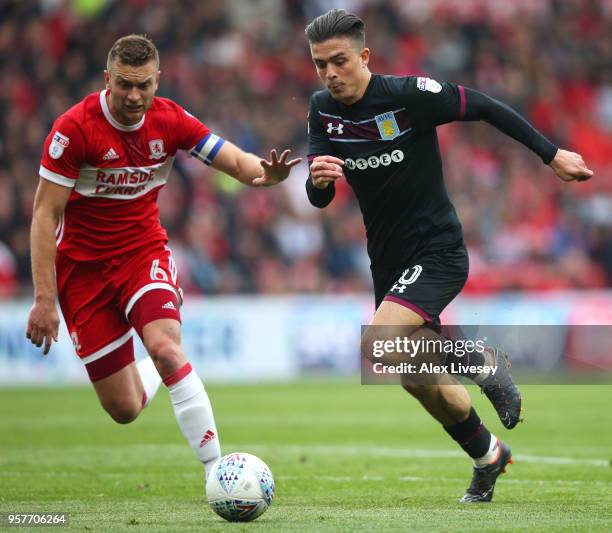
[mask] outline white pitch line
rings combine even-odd
[[[322,482],[341,483],[348,483],[357,481],[380,482],[394,481],[407,482],[441,482],[464,483],[467,478],[404,476],[373,476],[369,475],[359,476],[306,475],[282,475],[274,476],[277,481],[313,480]],[[547,480],[537,479],[519,479],[503,477],[501,482],[512,484],[529,485],[533,484],[542,485],[585,485],[612,486],[612,481],[594,480],[569,480],[551,479]],[[40,472],[0,471],[0,478],[21,477],[71,477],[75,478],[88,477],[88,473],[80,472],[50,471]],[[130,474],[114,472],[101,472],[95,476],[102,479],[120,479],[124,480],[128,478],[133,480],[135,474]],[[200,478],[200,473],[184,472],[176,475],[186,479]]]
[[[278,445],[240,445],[243,449],[274,450],[279,449],[291,453],[326,455],[336,454],[370,456],[408,458],[466,458],[465,453],[454,450],[441,450],[364,447],[324,446],[317,445],[313,446]],[[551,456],[544,456],[524,454],[513,454],[513,458],[521,462],[539,464],[562,465],[575,465],[599,467],[610,467],[612,464],[610,460]]]
[[[449,482],[464,483],[467,478],[431,477],[407,476],[399,476],[395,477],[391,476],[343,476],[316,475],[310,476],[280,475],[275,477],[279,481],[294,481],[302,479],[306,479],[329,482],[380,481],[379,482],[389,481],[412,482]],[[612,482],[608,482],[599,480],[566,480],[552,479],[548,480],[534,479],[509,479],[505,477],[500,480],[504,483],[526,485],[534,484],[543,485],[552,485],[556,484],[573,485],[588,485],[611,486]]]

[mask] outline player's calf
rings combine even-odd
[[[161,376],[168,391],[178,425],[197,458],[203,463],[207,473],[212,464],[221,456],[218,433],[210,401],[202,382],[187,360],[180,344],[180,322],[169,319],[158,319],[145,325],[143,329],[143,341]]]
[[[181,346],[180,303],[176,294],[172,291],[164,289],[155,289],[144,293],[134,304],[129,313],[129,320],[132,325],[142,340],[144,345],[160,375],[163,378],[175,372],[185,364],[187,360]]]
[[[418,383],[412,382],[406,379],[402,379],[402,387],[410,394],[419,401],[426,410],[439,422],[444,426],[449,426],[455,424],[464,419],[470,408],[471,402],[470,398],[464,386],[460,384],[454,384],[447,378],[439,377],[440,384],[430,384],[426,385]]]
[[[132,363],[109,376],[92,382],[101,404],[104,409],[116,423],[126,424],[135,420],[144,407],[146,400],[146,396],[134,363]]]
[[[103,408],[117,423],[126,424],[136,419],[146,403],[146,395],[134,361],[134,356],[132,339],[131,338],[123,344],[96,360],[85,365],[86,369]]]
[[[142,401],[139,402],[130,397],[125,399],[120,399],[112,400],[103,404],[103,408],[111,417],[114,421],[120,424],[127,424],[135,420],[143,409]]]

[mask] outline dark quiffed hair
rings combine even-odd
[[[365,45],[365,24],[362,19],[356,15],[341,9],[333,9],[321,15],[316,18],[306,27],[305,31],[310,43],[319,43],[337,36],[345,36],[357,41],[362,49]]]
[[[115,42],[108,53],[107,64],[108,69],[112,62],[116,60],[123,64],[131,66],[141,66],[152,60],[156,61],[159,68],[159,56],[158,51],[154,43],[144,35],[132,34],[120,38]]]

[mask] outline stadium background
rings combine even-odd
[[[597,178],[588,183],[564,185],[532,153],[483,124],[453,124],[439,129],[447,184],[462,221],[470,249],[471,273],[465,294],[488,293],[503,290],[547,290],[607,287],[612,279],[612,44],[612,1],[420,1],[356,1],[340,3],[365,17],[374,73],[426,75],[476,88],[513,105],[555,143],[581,153]],[[305,155],[308,95],[320,88],[302,32],[307,21],[339,2],[272,0],[244,1],[32,0],[0,3],[0,161],[0,237],[1,243],[0,293],[6,298],[30,295],[31,288],[28,251],[28,231],[42,143],[56,117],[87,94],[101,89],[107,50],[119,35],[141,31],[153,38],[160,50],[162,77],[158,94],[175,99],[219,134],[263,156],[273,147],[291,147],[297,155]],[[270,190],[247,189],[185,157],[160,198],[161,215],[179,264],[183,287],[190,294],[354,293],[370,290],[370,277],[360,213],[344,183],[330,209],[311,209],[303,192],[307,166],[299,167],[285,186]]]
[[[512,105],[558,145],[580,152],[596,177],[587,183],[564,184],[532,153],[484,123],[455,123],[439,128],[447,185],[462,222],[470,252],[470,276],[464,292],[445,314],[446,322],[517,324],[611,324],[612,234],[612,1],[398,1],[345,1],[341,6],[359,12],[365,18],[373,72],[425,75],[474,87]],[[291,147],[296,155],[306,156],[306,117],[309,94],[320,87],[302,31],[306,23],[324,10],[341,5],[330,1],[260,0],[256,1],[32,0],[0,4],[0,286],[0,383],[85,381],[84,373],[73,353],[64,328],[53,355],[43,360],[22,334],[31,295],[28,234],[42,143],[55,118],[85,95],[101,89],[107,50],[119,35],[140,31],[152,37],[160,49],[162,77],[158,94],[175,99],[222,136],[259,155],[273,148]],[[162,221],[168,232],[188,302],[184,308],[186,349],[200,371],[209,379],[283,379],[311,373],[356,373],[359,327],[372,313],[370,272],[360,211],[346,182],[340,181],[332,206],[320,211],[309,205],[303,188],[308,169],[303,162],[282,186],[264,190],[250,189],[186,156],[180,157],[159,202]],[[581,366],[612,367],[606,345]],[[543,358],[540,367],[564,366],[563,357]]]
[[[100,90],[107,50],[119,35],[142,31],[154,39],[161,51],[161,95],[176,99],[217,133],[258,154],[286,146],[305,156],[307,97],[319,87],[303,35],[305,23],[331,7],[344,7],[365,17],[373,72],[425,75],[477,88],[516,107],[557,144],[581,153],[596,177],[587,183],[563,184],[531,153],[485,124],[453,124],[439,127],[447,184],[464,226],[471,257],[470,279],[464,292],[445,314],[446,323],[553,324],[612,324],[612,1],[608,0],[395,0],[391,1],[193,0],[0,0],[0,528],[3,512],[66,511],[74,528],[98,531],[224,531],[226,524],[205,509],[201,475],[178,431],[164,389],[135,423],[118,427],[101,410],[62,325],[59,342],[45,359],[23,336],[31,297],[28,231],[43,139],[56,116],[90,92]],[[303,189],[308,169],[299,166],[284,185],[263,191],[245,188],[195,161],[181,157],[159,204],[188,298],[183,311],[185,349],[206,383],[214,406],[224,452],[240,450],[256,453],[270,464],[277,482],[277,499],[255,526],[265,530],[443,531],[484,530],[609,531],[612,523],[610,451],[612,432],[610,386],[523,386],[527,421],[509,434],[479,393],[471,396],[490,429],[513,446],[516,464],[497,486],[495,505],[466,509],[455,504],[468,484],[470,464],[418,405],[396,387],[358,385],[359,328],[373,312],[362,219],[350,192],[341,181],[334,203],[322,212],[309,206]],[[610,338],[605,328],[602,344],[585,329],[589,348],[568,340],[564,327],[546,330],[547,343],[511,355],[515,361],[523,356],[540,370],[612,368]]]

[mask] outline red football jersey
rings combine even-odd
[[[110,115],[105,90],[90,95],[58,118],[46,140],[39,173],[42,178],[73,189],[63,215],[56,229],[58,251],[77,261],[104,260],[143,246],[167,242],[167,234],[160,224],[157,200],[159,192],[168,179],[177,149],[187,150],[209,165],[224,141],[212,134],[207,127],[171,100],[155,97],[152,104],[138,124],[127,126],[120,124]]]

